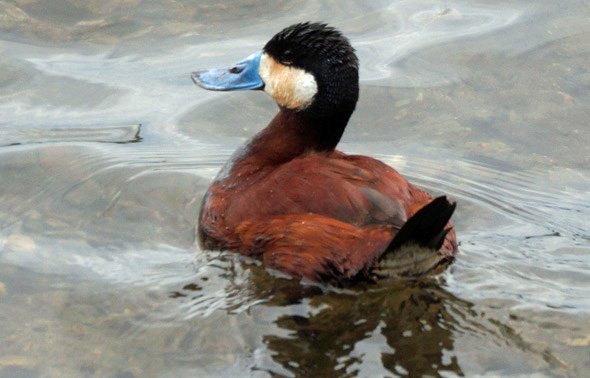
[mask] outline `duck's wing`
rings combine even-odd
[[[235,231],[241,242],[239,249],[242,254],[261,257],[266,267],[276,269],[296,278],[306,278],[313,281],[329,282],[336,283],[354,278],[362,274],[366,274],[392,241],[393,233],[390,227],[381,226],[359,227],[317,214],[288,214],[261,221],[246,221],[241,223]]]
[[[455,232],[452,228],[452,224],[450,219],[455,207],[454,203],[450,203],[446,197],[440,197],[434,201],[431,195],[423,190],[411,184],[395,170],[381,161],[366,156],[358,155],[347,155],[337,152],[343,161],[344,160],[365,171],[376,175],[380,178],[371,187],[383,197],[395,199],[401,206],[406,219],[414,218],[414,220],[423,219],[419,222],[429,223],[432,219],[437,218],[446,217],[447,222],[444,228],[450,230],[445,235],[442,244],[438,249],[441,254],[451,262],[453,257],[458,251],[458,244]],[[420,227],[417,227],[418,234],[429,234],[428,230],[420,231]],[[403,228],[409,229],[409,221],[403,223]],[[418,214],[422,209],[422,214],[418,216]],[[388,250],[392,250],[391,246]]]
[[[314,213],[362,227],[373,225],[385,224],[400,228],[415,209],[419,209],[431,200],[426,193],[416,190],[400,175],[390,167],[373,159],[362,157],[355,158],[340,154],[328,157],[320,154],[313,154],[295,159],[276,168],[270,173],[233,198],[226,212],[227,220],[230,224],[237,224],[244,220],[272,216],[289,213]]]

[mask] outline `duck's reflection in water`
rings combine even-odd
[[[464,375],[454,355],[454,333],[466,326],[487,333],[480,325],[468,320],[477,316],[471,304],[454,296],[441,287],[439,279],[429,278],[418,281],[393,281],[373,283],[359,283],[346,289],[304,285],[289,279],[276,278],[270,275],[261,267],[249,265],[249,280],[234,283],[241,287],[242,297],[249,297],[252,303],[258,302],[256,313],[262,311],[266,318],[270,313],[276,327],[269,327],[269,331],[262,339],[273,361],[297,376],[327,376],[408,374],[412,376],[432,375],[438,376],[443,372]],[[276,370],[268,366],[255,366],[255,370],[264,370],[276,375]],[[235,292],[235,285],[230,291]]]
[[[445,276],[425,277],[419,280],[392,280],[373,283],[359,282],[345,288],[340,288],[303,284],[293,280],[274,276],[261,266],[229,252],[214,256],[210,252],[209,259],[208,280],[198,280],[197,291],[189,284],[172,296],[182,300],[191,317],[207,317],[218,310],[238,316],[242,319],[228,326],[233,334],[231,344],[240,344],[239,351],[227,352],[237,358],[246,358],[251,369],[281,376],[388,376],[395,375],[422,376],[467,375],[481,372],[478,366],[485,365],[497,372],[514,371],[553,371],[564,368],[563,364],[548,351],[522,338],[509,321],[498,319],[490,306],[474,304],[458,297],[446,289]],[[222,302],[210,300],[211,292],[224,293]],[[218,339],[215,343],[231,342]]]

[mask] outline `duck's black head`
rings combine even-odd
[[[279,105],[290,109],[307,110],[318,115],[328,115],[332,112],[352,111],[358,99],[358,60],[350,43],[339,31],[324,24],[314,23],[301,23],[289,27],[275,35],[264,47],[259,71],[265,83],[265,91],[271,95]]]
[[[262,89],[272,97],[282,110],[295,112],[306,122],[310,122],[323,129],[326,139],[326,150],[335,147],[355,107],[359,95],[358,74],[358,60],[348,39],[335,29],[325,24],[305,22],[289,26],[271,38],[260,52],[254,54],[230,68],[201,71],[191,74],[194,82],[204,88],[214,90]]]

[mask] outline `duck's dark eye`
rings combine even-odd
[[[293,54],[291,50],[285,50],[282,55],[280,61],[282,64],[287,65],[291,65],[292,63]]]
[[[233,67],[228,71],[233,74],[238,74],[242,72],[244,68],[245,67],[241,67],[235,66]]]

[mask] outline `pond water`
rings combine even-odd
[[[590,366],[590,8],[587,1],[320,1],[100,0],[0,0],[0,377],[75,376],[139,377],[252,376],[532,376],[587,376]],[[200,251],[194,240],[200,200],[213,177],[235,148],[267,124],[277,110],[271,100],[261,92],[213,93],[195,88],[188,75],[194,69],[228,65],[260,48],[276,31],[302,20],[323,20],[341,29],[356,47],[361,63],[361,99],[339,149],[383,159],[419,185],[437,194],[446,193],[459,203],[454,217],[462,251],[453,267],[437,278],[413,282],[391,282],[346,289],[302,285],[269,274],[257,264],[230,253]]]

